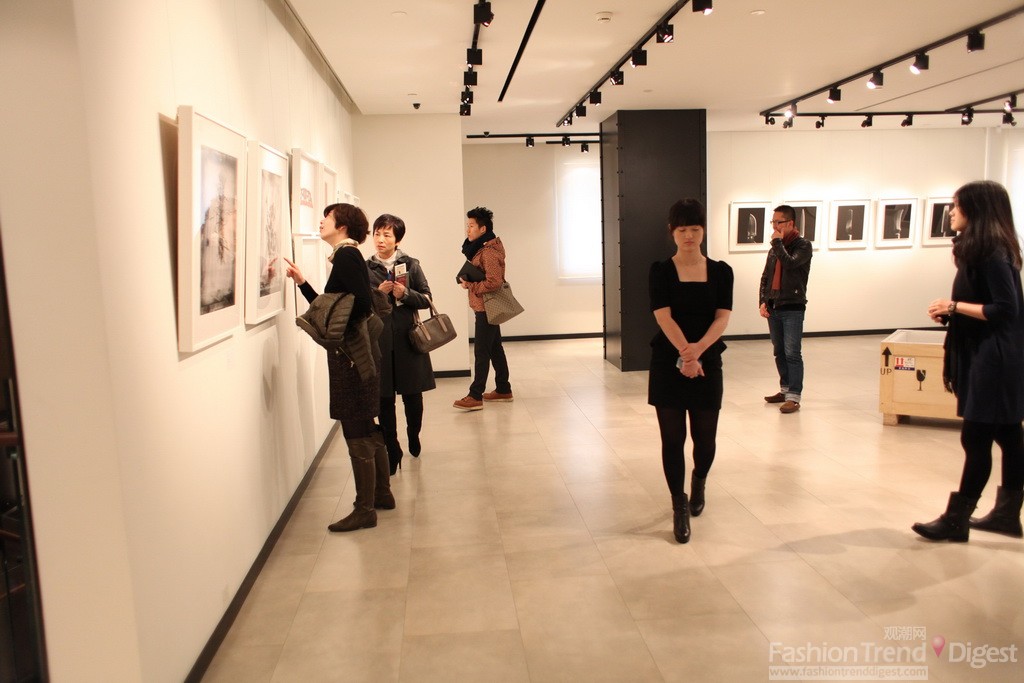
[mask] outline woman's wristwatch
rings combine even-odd
[[[947,309],[949,315],[955,314],[957,310],[957,301],[951,301],[948,306]]]

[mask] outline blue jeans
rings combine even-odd
[[[780,387],[787,400],[800,402],[803,382],[804,366],[801,351],[802,333],[805,311],[799,310],[771,310],[768,319],[769,330],[780,380]]]

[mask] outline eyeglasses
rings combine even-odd
[[[772,225],[780,225],[789,222],[793,222],[792,219],[787,219],[783,220],[774,220],[768,221]]]

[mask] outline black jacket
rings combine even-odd
[[[423,393],[436,387],[429,354],[420,353],[410,344],[409,335],[416,310],[423,319],[429,316],[430,288],[419,261],[399,251],[396,264],[405,263],[407,268],[406,294],[399,304],[389,295],[393,307],[390,315],[383,316],[384,326],[379,342],[383,358],[381,380],[382,395]],[[366,261],[371,287],[375,288],[388,278],[388,270],[375,255]]]
[[[760,282],[759,293],[759,305],[772,301],[773,307],[792,306],[800,307],[805,305],[811,258],[813,254],[812,245],[808,240],[798,236],[787,247],[781,238],[772,239],[765,266]],[[782,262],[781,285],[777,299],[771,300],[771,288],[776,262]]]

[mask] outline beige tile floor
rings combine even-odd
[[[655,416],[646,402],[646,372],[621,373],[603,360],[601,340],[507,343],[516,400],[472,413],[455,411],[450,402],[465,395],[468,379],[441,380],[427,398],[422,458],[409,458],[392,482],[399,509],[380,513],[377,529],[330,535],[325,526],[349,511],[354,493],[344,441],[334,442],[204,679],[208,681],[769,681],[769,663],[786,664],[779,652],[803,652],[807,662],[838,666],[886,664],[885,652],[901,652],[901,665],[925,666],[930,681],[1024,681],[1024,541],[976,532],[968,544],[932,544],[911,533],[910,523],[935,518],[958,480],[962,459],[956,422],[918,420],[885,428],[877,411],[879,336],[805,339],[807,378],[802,411],[785,416],[761,400],[778,384],[768,341],[733,341],[726,355],[726,394],[705,514],[693,521],[693,540],[685,547],[672,541],[670,501],[661,471]],[[983,645],[1005,648],[995,655],[1017,661],[972,667],[963,654]],[[989,509],[1000,472],[998,457],[981,508]],[[868,680],[868,673],[842,670],[843,680]],[[947,641],[940,657],[931,648],[936,636]]]

